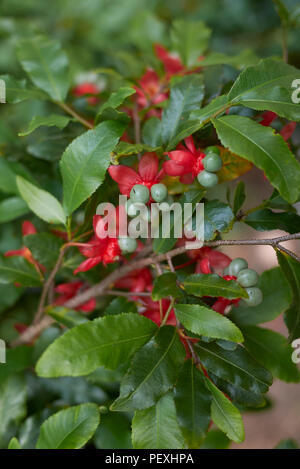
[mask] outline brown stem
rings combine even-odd
[[[90,129],[94,129],[94,125],[78,114],[75,110],[65,103],[63,102],[56,102],[56,104],[62,108],[67,114],[69,114],[86,127]]]
[[[30,343],[35,337],[39,336],[39,335],[44,329],[48,328],[51,324],[55,322],[51,317],[47,316],[45,316],[39,323],[29,326],[18,338],[11,342],[10,346],[12,347],[16,347],[21,345]]]
[[[43,314],[46,298],[49,290],[52,286],[54,282],[55,278],[56,275],[61,266],[65,250],[66,249],[62,248],[59,255],[56,263],[47,280],[44,285],[40,299],[38,309],[33,322],[34,325],[38,323],[40,320]]]

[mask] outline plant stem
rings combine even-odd
[[[81,116],[72,108],[67,104],[66,103],[57,101],[56,104],[62,108],[65,112],[73,117],[87,128],[92,129],[94,128],[94,125]]]

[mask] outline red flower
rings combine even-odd
[[[152,276],[150,271],[147,267],[142,269],[134,270],[127,276],[120,279],[114,284],[116,288],[127,289],[131,292],[136,292],[134,293],[152,291]]]
[[[139,81],[139,87],[135,86],[138,108],[143,109],[152,106],[157,105],[164,101],[168,98],[168,94],[162,91],[164,86],[160,82],[159,77],[155,71],[151,69],[148,69]],[[150,117],[157,114],[157,110],[153,110],[148,113],[149,118]]]
[[[79,97],[87,95],[98,95],[100,92],[100,90],[96,84],[92,83],[85,82],[78,85],[74,88],[73,88],[72,92],[75,97]],[[91,96],[87,98],[87,102],[91,105],[96,105],[98,102],[98,98],[95,96]]]
[[[180,181],[186,184],[192,183],[194,179],[204,168],[202,162],[203,158],[207,155],[200,150],[197,150],[194,144],[193,137],[191,136],[184,140],[185,146],[181,143],[177,146],[176,150],[166,153],[169,156],[170,160],[164,162],[163,167],[166,173],[171,176],[180,176]]]
[[[59,285],[55,287],[55,292],[60,295],[55,301],[55,305],[63,305],[69,300],[78,294],[80,290],[84,291],[84,283],[80,281],[65,283]],[[95,298],[91,298],[91,299],[75,308],[76,310],[88,313],[93,311],[96,307],[96,302]]]
[[[12,250],[8,251],[3,255],[6,257],[19,256],[23,257],[29,262],[32,264],[37,265],[37,264],[33,257],[31,251],[25,246],[18,250]],[[37,233],[35,226],[29,221],[24,221],[22,225],[22,235],[24,236]]]
[[[161,321],[161,315],[159,302],[154,301],[149,297],[142,300],[146,308],[146,309],[142,314],[154,322],[160,327]],[[176,326],[176,319],[175,314],[172,308],[167,318],[166,324],[169,325]],[[170,300],[166,299],[161,299],[162,307],[162,319],[167,312],[170,305]]]
[[[292,121],[285,125],[284,125],[280,131],[280,135],[282,136],[285,141],[289,140],[292,136],[296,128],[297,124],[296,122]],[[277,114],[271,111],[267,111],[262,114],[262,119],[260,122],[261,125],[266,126],[270,126],[272,123],[278,116]]]
[[[203,247],[199,249],[189,253],[190,257],[196,256],[197,262],[195,273],[201,273],[208,274],[217,271],[223,271],[231,262],[231,258],[219,251],[213,249],[209,247]]]
[[[95,215],[93,219],[93,223],[95,235],[90,239],[88,243],[82,244],[79,245],[79,250],[87,259],[80,264],[74,271],[74,276],[79,272],[84,272],[89,270],[100,263],[106,264],[111,263],[117,260],[121,252],[118,242],[117,238],[112,238],[108,237],[103,238],[99,237],[99,233],[100,233],[103,226],[103,218],[99,215]]]
[[[229,299],[221,297],[219,297],[216,301],[212,307],[212,309],[221,314],[224,314],[227,307],[233,305],[237,306],[240,300],[240,298],[234,299]],[[236,276],[226,275],[222,277],[228,281],[232,280],[236,280]]]
[[[176,75],[184,73],[186,70],[179,57],[176,56],[169,53],[163,46],[159,44],[155,44],[154,47],[157,58],[163,63],[165,70],[167,80],[173,76]]]
[[[162,170],[159,171],[159,163],[157,155],[154,153],[145,153],[142,157],[139,163],[138,168],[138,172],[129,167],[122,165],[111,165],[108,170],[110,175],[114,181],[118,183],[121,194],[123,194],[129,197],[131,189],[134,185],[139,184],[147,186],[150,191],[152,185],[157,184],[161,180],[164,175],[164,171]]]

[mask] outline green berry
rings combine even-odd
[[[154,201],[158,202],[162,202],[163,201],[167,198],[168,192],[167,188],[164,184],[158,183],[160,184],[154,184],[151,188],[151,195]]]
[[[102,406],[99,406],[99,410],[100,414],[104,414],[103,415],[108,413],[109,411],[108,407],[104,405],[100,405]]]
[[[204,170],[198,174],[197,178],[200,184],[204,187],[205,187],[209,188],[214,186],[217,185],[218,181],[218,176],[215,174]]]
[[[219,171],[221,169],[223,162],[222,164],[222,160],[218,154],[214,153],[209,153],[202,161],[203,164],[206,171],[213,172]]]
[[[127,215],[132,218],[136,216],[140,212],[139,207],[144,206],[144,204],[139,203],[135,203],[130,199],[128,200],[127,201],[125,206],[127,214]]]
[[[135,184],[131,190],[130,194],[130,198],[132,201],[133,202],[144,203],[144,204],[148,202],[150,197],[149,189],[145,186],[140,184]]]
[[[125,238],[119,238],[118,243],[121,250],[123,254],[131,253],[135,251],[137,247],[137,243],[136,239],[127,237]]]
[[[248,264],[246,260],[242,258],[237,258],[233,260],[229,266],[229,274],[237,277],[239,272],[244,269],[246,269],[248,268]]]
[[[205,149],[205,152],[206,154],[211,153],[215,153],[219,155],[220,153],[220,149],[216,146],[209,146]]]
[[[247,306],[251,306],[252,307],[257,306],[261,303],[263,299],[263,295],[261,290],[259,288],[255,287],[251,287],[245,289],[249,297],[248,299],[243,299]]]
[[[252,287],[256,285],[258,281],[258,275],[256,271],[252,269],[243,269],[238,273],[237,280],[240,285],[246,288],[247,287]]]
[[[229,268],[229,266],[227,267],[223,270],[223,275],[230,275]]]

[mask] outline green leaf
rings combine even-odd
[[[235,191],[234,198],[233,207],[233,211],[234,215],[238,215],[237,214],[243,205],[246,199],[245,187],[245,183],[242,181],[240,181],[237,186]]]
[[[208,53],[202,61],[201,59],[201,67],[221,65],[230,65],[237,68],[245,68],[245,66],[256,64],[259,60],[255,53],[250,49],[246,49],[238,54],[231,56],[220,52],[216,52]]]
[[[32,357],[33,348],[29,346],[19,346],[13,349],[11,348],[6,350],[6,361],[5,366],[1,365],[0,370],[0,381],[5,380],[7,376],[17,373],[19,373],[29,368],[33,365],[33,355]]]
[[[203,306],[186,304],[177,304],[175,308],[175,312],[178,319],[183,325],[185,327],[192,332],[198,335],[202,335],[208,337],[229,340],[233,342],[243,342],[243,336],[237,326],[228,319],[213,310]]]
[[[226,350],[214,343],[209,343],[199,342],[196,347],[200,359],[210,375],[211,371],[216,377],[221,379],[234,386],[238,386],[247,391],[250,391],[257,394],[266,393],[272,383],[272,374],[250,355],[245,348],[239,345],[234,351]]]
[[[263,296],[263,300],[261,304],[255,307],[240,306],[231,312],[231,316],[236,323],[241,326],[254,325],[271,321],[283,313],[289,306],[291,302],[291,291],[288,283],[281,269],[278,267],[263,272],[259,279],[257,286],[262,290]],[[275,284],[277,288],[273,288]]]
[[[275,449],[285,449],[292,450],[299,449],[298,443],[295,440],[291,439],[285,439],[287,440],[282,440],[276,447]]]
[[[51,40],[43,36],[39,36],[29,39],[24,39],[18,43],[17,52],[18,58],[23,68],[36,86],[44,91],[55,101],[64,101],[68,91],[70,84],[68,65],[68,60],[65,52],[61,50],[60,43],[55,40]]]
[[[31,179],[30,173],[20,164],[6,160],[4,157],[0,157],[0,190],[6,193],[19,195],[19,193],[16,182],[16,175],[22,176],[29,180]]]
[[[19,197],[12,197],[5,199],[0,202],[0,223],[6,223],[26,214],[30,211],[27,205],[24,200]]]
[[[26,409],[25,405],[26,401],[26,384],[24,376],[17,374],[13,374],[0,381],[0,448],[7,447],[8,432],[9,428],[12,424],[18,424],[22,418],[26,415]]]
[[[31,234],[24,237],[23,239],[25,246],[27,246],[31,252],[35,260],[36,260],[42,265],[49,269],[53,268],[56,262],[60,252],[60,248],[62,247],[63,243],[62,239],[57,236],[53,235],[49,233],[39,233],[37,234]]]
[[[88,403],[72,407],[62,410],[51,416],[42,424],[40,433],[36,447],[38,449],[78,449],[84,446],[93,436],[100,422],[100,416],[97,404]]]
[[[118,91],[114,92],[111,94],[106,102],[102,104],[96,117],[96,122],[99,122],[100,119],[105,110],[112,109],[116,109],[124,103],[125,99],[132,95],[136,93],[135,89],[131,87],[121,87]]]
[[[218,232],[225,232],[229,230],[232,226],[234,219],[234,215],[229,205],[223,203],[216,200],[212,200],[205,203],[204,210],[204,236],[206,241],[214,239],[217,235]]]
[[[274,212],[267,208],[255,211],[246,217],[244,221],[247,224],[258,231],[282,230],[291,234],[300,232],[300,216],[294,213],[286,212]]]
[[[116,145],[124,130],[124,126],[118,122],[108,121],[100,124],[95,128],[84,133],[75,139],[66,149],[61,159],[60,166],[63,180],[64,198],[64,206],[68,216],[85,201],[102,184],[107,169],[110,163],[110,155]]]
[[[28,205],[31,210],[40,218],[48,223],[61,224],[65,225],[66,221],[66,216],[64,212],[63,208],[60,203],[53,195],[46,191],[32,184],[21,176],[17,176],[16,180],[18,189],[22,197]]]
[[[199,108],[204,95],[204,90],[203,79],[201,75],[193,74],[191,75],[187,75],[177,80],[171,88],[170,97],[168,105],[163,112],[161,124],[163,141],[167,146],[167,150],[172,149],[178,142],[178,137],[177,135],[180,124],[186,120],[190,111]]]
[[[175,406],[172,396],[168,394],[160,399],[156,404],[156,405],[145,410],[136,411],[132,423],[132,433],[133,449],[181,449],[185,447],[183,437],[177,422]]]
[[[52,114],[48,116],[34,116],[30,122],[28,126],[27,130],[24,131],[19,133],[18,135],[22,137],[28,135],[41,126],[45,126],[49,127],[54,126],[60,128],[58,129],[62,129],[67,126],[71,119],[71,118],[66,116],[54,114]]]
[[[190,448],[198,449],[205,437],[211,420],[210,414],[211,400],[211,396],[205,385],[203,374],[193,364],[192,360],[187,360],[184,365],[179,376],[175,390],[175,402],[177,413],[178,422],[189,449]]]
[[[98,428],[95,434],[93,441],[97,449],[127,449],[127,450],[132,448],[131,439],[131,422],[125,414],[119,413],[110,413],[106,415],[101,415],[101,424]]]
[[[61,324],[62,324],[68,328],[71,328],[87,322],[89,321],[87,317],[79,312],[77,311],[62,307],[53,307],[55,308],[50,307],[52,308],[47,308],[47,314],[54,318],[55,320]]]
[[[277,252],[277,256],[279,264],[291,288],[293,294],[292,301],[290,306],[285,313],[285,321],[289,331],[289,340],[292,341],[300,337],[300,263],[294,259],[278,251]]]
[[[8,449],[22,449],[22,448],[17,438],[13,437],[10,441],[8,447]]]
[[[163,143],[161,132],[162,132],[160,119],[156,118],[157,117],[153,117],[145,121],[142,131],[143,142],[151,147],[158,147],[162,145]]]
[[[293,348],[288,343],[287,339],[283,336],[271,330],[255,327],[249,327],[242,330],[245,340],[245,346],[253,356],[255,358],[271,371],[274,376],[281,380],[288,382],[300,382],[300,372],[296,364],[292,362],[291,357],[293,352]]]
[[[121,382],[120,395],[111,406],[111,410],[116,411],[129,411],[145,409],[154,405],[174,384],[180,367],[183,363],[184,359],[184,351],[175,328],[170,326],[166,326],[159,329],[158,333],[136,353],[127,372]]]
[[[241,443],[244,439],[245,436],[243,423],[241,415],[237,408],[233,405],[230,401],[210,380],[206,379],[206,384],[208,388],[212,394],[211,414],[213,422],[226,434],[228,438],[236,442],[237,443]]]
[[[169,272],[170,273],[165,273],[155,278],[154,285],[152,292],[152,300],[157,301],[163,298],[170,296],[177,298],[182,296],[182,292],[177,285],[177,278],[175,273]]]
[[[259,168],[263,170],[271,183],[289,203],[293,203],[297,201],[299,197],[300,187],[300,166],[291,152],[287,144],[279,134],[275,134],[273,129],[261,125],[246,117],[231,115],[212,120],[222,144],[233,152],[252,162]]]
[[[202,21],[197,21],[189,22],[182,20],[175,20],[172,25],[171,36],[173,48],[179,53],[184,64],[188,67],[195,65],[199,65],[199,57],[205,52],[211,35],[211,29],[206,26]]]
[[[295,68],[281,61],[268,58],[263,60],[257,65],[250,66],[241,73],[228,94],[229,101],[233,104],[242,105],[257,110],[267,110],[272,111],[280,116],[290,120],[300,120],[300,106],[292,101],[291,96],[291,87],[293,80],[299,78],[299,71]]]
[[[94,371],[97,367],[102,366],[111,369],[117,368],[120,364],[125,362],[142,346],[150,339],[156,329],[156,325],[148,319],[142,316],[135,314],[129,313],[120,315],[106,316],[72,328],[50,345],[41,357],[36,366],[36,371],[38,375],[44,377],[75,376],[86,375]]]
[[[26,287],[41,286],[41,280],[36,270],[32,264],[22,257],[18,256],[6,257],[0,256],[0,283],[4,284],[15,283],[21,284],[22,286]]]
[[[134,144],[122,141],[120,141],[118,145],[116,147],[113,153],[114,153],[114,160],[118,160],[119,158],[123,156],[127,156],[136,155],[143,152],[154,152],[160,149],[160,147],[152,147],[148,145],[144,144]]]
[[[201,446],[200,449],[228,449],[231,443],[224,433],[219,430],[215,429],[209,431],[204,442]]]
[[[0,313],[1,313],[15,304],[20,297],[23,293],[24,292],[23,288],[17,287],[12,284],[1,284],[0,282]]]
[[[239,285],[236,281],[232,280],[228,281],[216,274],[194,274],[187,277],[184,282],[184,286],[187,292],[188,293],[197,296],[201,297],[205,296],[216,297],[222,297],[231,299],[240,298],[247,298],[247,294],[244,288]]]
[[[190,121],[185,126],[185,128],[179,130],[179,134],[180,140],[190,135],[201,128],[205,124],[212,118],[213,118],[220,114],[224,113],[229,105],[228,99],[226,95],[221,95],[212,100],[208,105],[199,110],[195,110],[191,112],[189,117]]]
[[[122,297],[118,297],[113,299],[107,307],[105,311],[105,315],[114,315],[124,313],[137,313],[137,307],[135,302],[131,301],[130,301],[126,298]]]
[[[4,80],[6,88],[6,102],[14,104],[30,99],[42,100],[47,99],[47,95],[46,95],[40,90],[28,87],[25,79],[19,80],[15,79],[15,78],[8,75],[1,75],[0,79]]]

